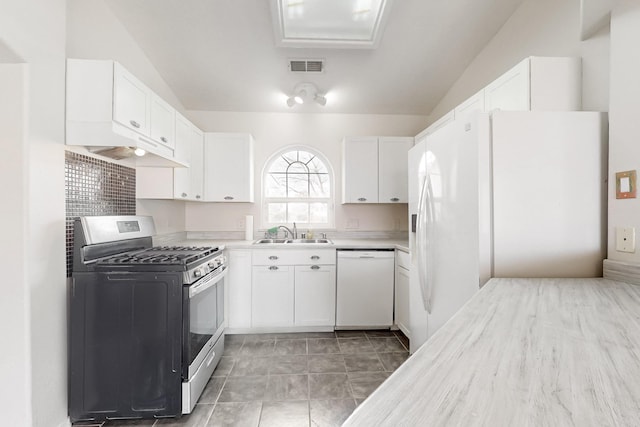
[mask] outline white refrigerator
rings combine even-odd
[[[461,308],[490,277],[593,277],[601,275],[602,262],[606,253],[606,188],[607,130],[605,114],[593,112],[495,112],[491,114],[476,113],[450,123],[416,144],[409,152],[409,235],[411,258],[410,287],[410,350],[414,352]]]

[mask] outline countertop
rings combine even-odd
[[[604,279],[492,279],[447,323],[356,409],[342,426],[640,426],[640,287]]]
[[[384,239],[331,239],[332,244],[253,244],[254,241],[238,240],[215,240],[189,239],[176,242],[174,244],[185,245],[210,246],[217,246],[229,249],[244,249],[248,248],[255,249],[281,248],[288,249],[315,248],[321,247],[337,249],[398,249],[405,252],[409,251],[408,240]]]

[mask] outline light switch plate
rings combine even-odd
[[[635,253],[635,227],[616,227],[616,251],[624,252]]]

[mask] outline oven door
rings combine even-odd
[[[223,311],[224,293],[224,278],[227,273],[227,266],[222,266],[191,285],[185,286],[183,294],[183,366],[182,373],[183,381],[191,380],[211,349],[222,334],[224,315]]]

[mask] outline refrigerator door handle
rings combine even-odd
[[[421,189],[418,206],[418,212],[416,228],[416,249],[418,260],[417,264],[418,268],[418,280],[422,298],[423,306],[428,313],[431,313],[430,294],[429,284],[427,281],[427,247],[428,243],[427,228],[428,217],[430,213],[427,208],[428,208],[427,194],[430,186],[429,178],[427,173],[424,179]]]

